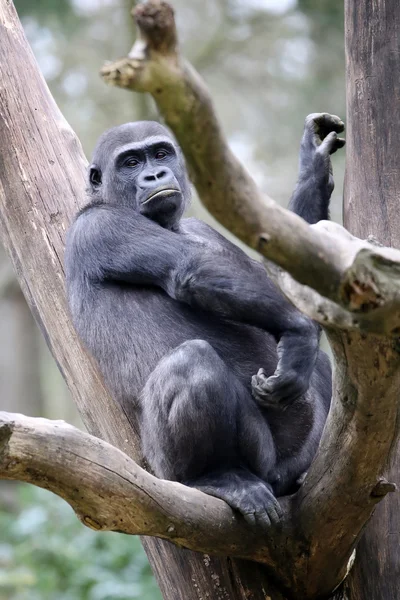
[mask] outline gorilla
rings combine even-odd
[[[182,217],[190,197],[190,186],[181,150],[165,127],[155,122],[136,122],[111,128],[99,138],[89,170],[89,203],[79,212],[68,233],[65,260],[69,306],[77,333],[100,367],[108,387],[132,422],[138,423],[144,457],[156,476],[194,487],[226,501],[250,523],[265,527],[279,520],[282,511],[276,498],[296,491],[317,450],[331,401],[331,367],[325,354],[319,350],[319,327],[293,307],[267,276],[264,267],[201,220]],[[310,223],[328,218],[329,202],[333,188],[330,155],[345,144],[337,135],[344,127],[339,118],[323,113],[307,116],[301,145],[299,178],[289,208]]]

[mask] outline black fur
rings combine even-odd
[[[316,451],[329,407],[331,394],[331,370],[326,356],[318,350],[319,332],[317,326],[295,309],[270,282],[263,267],[202,221],[181,218],[189,197],[189,185],[181,152],[165,128],[154,122],[124,124],[104,133],[97,144],[89,171],[90,203],[78,215],[69,232],[66,253],[67,290],[75,328],[103,371],[107,384],[128,415],[138,417],[144,454],[156,475],[196,487],[225,500],[248,520],[264,526],[279,519],[280,509],[275,496],[295,491],[298,478],[307,470]],[[336,149],[334,139],[322,146],[312,126],[306,122],[299,180],[290,208],[310,222],[326,217],[332,188],[329,177],[329,154]]]

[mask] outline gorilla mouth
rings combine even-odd
[[[175,188],[164,188],[162,189],[157,191],[152,194],[144,200],[141,204],[145,204],[151,200],[157,197],[159,197],[168,196],[173,194],[180,193],[180,190]]]

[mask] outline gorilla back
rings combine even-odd
[[[69,232],[66,251],[67,292],[76,331],[99,364],[109,388],[131,419],[139,422],[143,452],[156,475],[197,487],[225,500],[248,520],[265,526],[279,519],[280,508],[275,496],[294,491],[300,476],[308,469],[317,448],[330,403],[331,378],[329,362],[318,349],[319,329],[287,302],[268,278],[263,267],[198,219],[180,219],[189,198],[189,185],[181,153],[165,128],[154,122],[130,123],[105,132],[98,142],[89,171],[91,201],[78,215]],[[312,219],[327,210],[332,189],[329,178],[329,155],[340,145],[333,132],[341,130],[338,118],[318,115],[325,123],[325,140],[314,130],[315,119],[306,123],[302,149],[318,171],[305,178],[301,172],[291,208],[307,219],[307,193],[313,198]]]

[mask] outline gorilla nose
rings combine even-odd
[[[161,184],[161,185],[168,184],[173,179],[173,175],[169,169],[163,169],[156,171],[143,173],[140,178],[139,183],[140,187],[145,188],[152,188]]]

